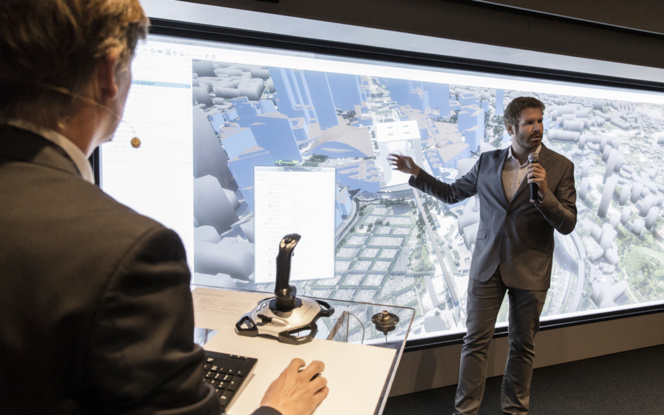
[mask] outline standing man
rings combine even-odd
[[[462,348],[459,379],[455,401],[456,415],[477,414],[483,397],[486,375],[487,352],[495,330],[495,322],[505,294],[509,296],[509,352],[502,384],[502,409],[504,414],[527,414],[529,409],[529,396],[534,357],[534,339],[539,327],[539,319],[550,283],[554,245],[554,229],[563,234],[569,234],[575,227],[577,215],[573,164],[568,159],[542,145],[544,104],[535,98],[520,97],[513,100],[505,109],[504,124],[512,140],[510,147],[484,153],[468,173],[451,184],[439,181],[416,165],[410,157],[391,154],[388,158],[394,169],[412,175],[409,180],[410,185],[446,203],[456,203],[477,194],[480,202],[480,220],[471,265],[468,287],[466,320],[467,334]],[[538,155],[539,163],[528,163],[528,156],[532,153]],[[528,183],[537,185],[532,197]]]
[[[219,404],[213,389],[202,381],[203,350],[193,343],[193,313],[189,272],[183,246],[176,233],[116,202],[95,186],[87,159],[98,145],[111,139],[121,118],[131,83],[131,62],[138,39],[145,38],[149,22],[137,0],[1,0],[0,9],[0,414],[219,414]],[[314,361],[300,372],[305,362],[295,358],[267,390],[255,415],[310,415],[328,394],[325,377],[315,375],[323,370],[323,362]]]

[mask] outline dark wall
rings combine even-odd
[[[557,0],[553,1],[549,0],[474,0],[478,2],[507,6],[519,9],[528,10],[587,21],[611,25],[618,27],[629,28],[647,32],[664,34],[664,5],[661,0],[639,0],[635,1],[617,0]]]
[[[659,0],[645,0],[638,2],[609,0],[599,1],[563,0],[555,2],[544,0],[497,0],[492,2],[464,0],[338,0],[332,1],[288,0],[188,0],[188,1],[262,12],[411,33],[520,49],[660,68],[664,68],[664,8]],[[493,4],[504,3],[520,7],[527,6],[535,11]]]

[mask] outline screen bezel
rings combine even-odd
[[[636,79],[613,77],[594,74],[512,64],[501,62],[468,59],[443,55],[409,51],[291,36],[262,32],[160,19],[151,19],[151,34],[180,37],[197,40],[221,42],[260,47],[267,47],[350,58],[357,58],[400,64],[418,65],[451,70],[470,71],[484,74],[513,76],[534,79],[565,82],[651,92],[664,93],[664,83]],[[564,317],[542,321],[540,330],[545,330],[650,314],[664,312],[664,304],[638,306],[622,310],[603,311],[599,310],[592,314],[570,317]],[[445,335],[407,341],[406,352],[461,343],[465,333],[454,333]],[[100,183],[99,148],[91,156],[96,182]],[[496,330],[496,337],[507,336],[507,326],[499,326]]]

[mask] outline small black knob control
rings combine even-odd
[[[385,310],[384,309],[381,313],[377,313],[372,317],[372,321],[378,331],[383,332],[386,336],[388,332],[389,332],[394,330],[399,320],[398,316]]]

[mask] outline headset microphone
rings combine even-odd
[[[134,128],[131,124],[124,120],[114,112],[108,107],[99,103],[92,99],[74,93],[66,88],[52,85],[44,84],[40,84],[45,88],[62,94],[70,96],[98,107],[103,109],[106,111],[119,121],[129,127],[132,131],[133,135],[130,143],[133,148],[137,148],[141,146],[141,141],[138,137]]]
[[[538,185],[536,183],[530,183],[530,201],[536,203],[537,203],[541,200],[539,200]],[[539,156],[538,154],[533,152],[528,155],[528,158],[529,164],[539,164]]]

